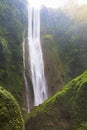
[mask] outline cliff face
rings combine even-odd
[[[2,0],[4,1],[0,1],[0,84],[13,94],[17,100],[20,104],[26,106],[25,100],[25,92],[23,74],[23,55],[22,50],[23,34],[23,30],[26,34],[25,35],[26,38],[27,36],[27,9],[25,4],[27,4],[26,1],[16,0]],[[48,86],[49,97],[50,96],[54,94],[62,87],[63,83],[63,78],[62,69],[60,61],[58,54],[58,52],[55,46],[55,39],[50,35],[43,35],[41,39],[43,51],[44,58],[45,64],[45,73]],[[31,80],[29,64],[27,60],[24,60],[26,61],[26,73],[28,81],[30,91],[31,105],[30,105],[32,108],[33,98],[33,93]],[[28,55],[27,46],[27,37],[26,39],[26,47],[25,45],[26,51],[26,59],[27,59]]]
[[[54,96],[45,101],[43,104],[33,109],[29,115],[28,114],[28,118],[26,122],[26,130],[78,130],[82,129],[86,130],[87,128],[87,93],[87,72],[86,70],[83,74],[74,79],[65,86],[64,89],[63,89]]]
[[[54,47],[55,45],[57,52],[58,50],[59,57],[62,65],[62,69],[64,77],[64,82],[66,83],[70,81],[72,79],[80,74],[87,69],[87,62],[86,58],[87,52],[87,16],[86,18],[87,12],[87,4],[86,6],[76,7],[76,6],[72,8],[72,4],[71,6],[70,4],[69,9],[48,9],[44,7],[41,10],[41,35],[49,35],[54,38],[53,43],[54,41]],[[49,46],[51,46],[50,42],[49,41]]]
[[[49,96],[53,95],[62,88],[63,84],[66,83],[76,76],[80,74],[85,70],[87,69],[87,59],[86,61],[87,51],[87,21],[84,14],[85,14],[86,6],[85,9],[82,6],[81,9],[76,9],[78,10],[73,13],[80,11],[79,16],[81,16],[80,20],[77,14],[76,14],[68,13],[66,9],[66,11],[59,9],[58,10],[46,9],[45,7],[41,9],[41,39],[43,54],[43,56],[45,64],[45,73],[47,81],[48,87]],[[22,44],[23,40],[23,29],[24,27],[26,34],[27,32],[27,11],[25,3],[26,3],[26,0],[2,0],[4,1],[0,1],[0,85],[1,85],[11,92],[16,98],[19,101],[20,105],[26,105],[25,100],[25,91],[24,87],[23,70]],[[28,63],[28,61],[26,61],[26,73],[30,87],[31,99],[32,97],[31,104],[31,108],[32,106],[33,98],[33,94],[32,85],[30,77],[30,71]],[[26,58],[28,54],[28,53],[26,48]],[[27,48],[27,44],[26,47]]]
[[[11,92],[14,95],[21,105],[23,104],[23,93],[24,89],[23,76],[23,69],[22,52],[22,46],[23,28],[23,24],[24,20],[23,20],[25,16],[25,6],[23,2],[19,0],[1,0],[0,3],[0,85],[1,85]]]
[[[64,83],[63,78],[63,74],[62,67],[60,59],[57,48],[56,49],[55,42],[55,38],[51,35],[47,34],[49,35],[43,35],[41,39],[43,54],[44,61],[45,67],[45,72],[48,88],[48,95],[51,96],[55,94],[55,93],[61,89]]]

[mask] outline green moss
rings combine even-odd
[[[21,106],[23,106],[23,93],[24,89],[23,74],[23,65],[22,46],[23,28],[23,17],[25,17],[24,12],[25,14],[25,6],[22,1],[16,0],[1,0],[0,3],[0,85],[2,86],[13,94]]]
[[[62,68],[59,55],[58,54],[57,47],[56,49],[55,43],[55,39],[52,35],[48,34],[44,34],[46,35],[41,36],[41,40],[43,52],[45,67],[45,71],[48,87],[48,91],[50,96],[54,95],[54,94],[62,88],[63,84],[63,75]]]
[[[19,105],[18,104],[14,98],[11,94],[1,87],[0,88],[0,130],[24,130],[24,123],[20,109]]]
[[[41,105],[32,110],[28,117],[28,119],[26,122],[26,130],[61,130],[86,130],[87,128],[86,121],[87,123],[87,72],[86,70],[83,74],[74,79],[65,86],[64,89],[63,89],[55,95],[47,100]]]

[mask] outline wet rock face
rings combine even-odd
[[[63,74],[60,60],[57,49],[55,45],[55,40],[52,35],[44,35],[41,40],[42,43],[43,55],[45,66],[45,72],[48,88],[48,92],[49,96],[52,96],[53,95],[62,88],[63,84]]]
[[[29,57],[29,53],[28,48],[29,48],[28,44],[28,40],[26,37],[25,44],[25,74],[27,79],[29,92],[28,91],[29,99],[29,103],[30,109],[32,109],[34,102],[34,94],[33,89],[31,76],[30,65],[29,60],[30,62]],[[26,87],[25,86],[25,88],[26,88]],[[26,93],[26,92],[25,91],[25,93]]]
[[[41,40],[42,48],[43,52],[43,56],[45,68],[44,67],[46,79],[48,88],[47,87],[48,91],[48,95],[49,97],[53,95],[62,88],[63,84],[63,78],[62,69],[60,61],[57,50],[55,46],[54,39],[51,35],[48,35],[44,36]],[[25,70],[28,83],[30,93],[29,94],[30,105],[30,109],[32,109],[34,102],[34,93],[32,87],[33,89],[32,82],[30,69],[29,58],[28,60],[29,56],[28,47],[28,42],[26,38],[25,51],[26,49],[25,54],[25,65],[26,70]]]

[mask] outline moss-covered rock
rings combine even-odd
[[[21,106],[23,106],[24,89],[23,74],[23,63],[22,48],[23,30],[23,21],[25,25],[25,14],[23,13],[27,12],[25,10],[25,6],[23,2],[24,1],[18,0],[1,0],[0,3],[0,85],[2,86],[12,93],[15,97]]]
[[[0,88],[0,130],[24,130],[24,123],[21,112],[20,108],[18,104],[12,95],[7,91],[1,87]]]
[[[47,82],[48,88],[48,92],[49,96],[52,96],[53,95],[62,88],[63,84],[63,76],[62,67],[59,55],[58,56],[58,51],[55,45],[55,39],[52,35],[48,34],[44,34],[46,35],[41,36],[41,40],[43,52],[44,61],[45,65],[45,71]]]
[[[26,122],[26,130],[87,130],[87,72],[86,70],[83,74],[74,79],[65,86],[64,89],[63,89],[54,96],[45,101],[43,104],[32,110],[28,117],[28,119]]]

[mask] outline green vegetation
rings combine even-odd
[[[20,108],[18,104],[14,98],[11,94],[1,87],[0,88],[0,130],[24,130],[24,123]]]
[[[23,29],[23,17],[25,17],[25,6],[23,2],[24,1],[16,0],[1,0],[0,3],[0,85],[7,89],[9,91],[15,96],[17,100],[20,104],[21,105],[23,105],[23,93],[24,89],[23,76],[23,69],[22,52],[22,47]]]
[[[49,88],[49,96],[60,90],[63,84],[63,79],[65,83],[66,83],[87,69],[87,21],[86,14],[87,6],[75,10],[72,16],[72,11],[68,10],[55,9],[55,10],[50,9],[42,8],[41,13],[41,39],[43,48],[45,65],[45,73]],[[27,32],[27,11],[25,3],[26,0],[1,0],[0,3],[0,85],[7,89],[8,91],[12,93],[22,107],[26,105],[25,101],[25,97],[23,73],[23,66],[22,47],[23,31]],[[86,72],[73,80],[69,84],[65,86],[63,90],[62,90],[54,96],[38,107],[34,107],[31,112],[28,116],[26,122],[26,130],[87,130],[87,93],[86,95],[87,89],[87,70]],[[19,106],[13,96],[7,92],[7,91],[0,87],[0,130],[23,130],[24,128],[23,124],[24,124],[20,110]],[[29,81],[30,83],[30,78]]]
[[[60,60],[61,60],[62,67],[64,75],[64,79],[65,83],[69,82],[72,79],[80,74],[87,69],[87,33],[87,16],[86,18],[87,10],[87,6],[83,6],[79,8],[78,7],[66,9],[65,10],[61,9],[54,9],[54,10],[43,7],[41,11],[41,33],[42,37],[45,33],[45,35],[50,35],[55,38],[54,43],[54,44],[58,52]],[[45,20],[44,18],[45,16]],[[51,47],[51,44],[50,45]]]
[[[85,71],[85,72],[76,78],[74,79],[65,86],[64,89],[63,89],[55,95],[47,100],[41,105],[33,109],[29,115],[28,116],[26,122],[26,130],[86,130],[87,128],[87,71]]]
[[[48,88],[49,96],[51,96],[55,94],[58,90],[60,90],[63,85],[63,77],[62,66],[60,61],[60,57],[59,57],[57,49],[55,45],[55,38],[51,35],[46,35],[48,34],[44,35],[43,35],[41,39],[42,43],[42,47],[44,56],[45,67],[45,71],[46,77]]]

